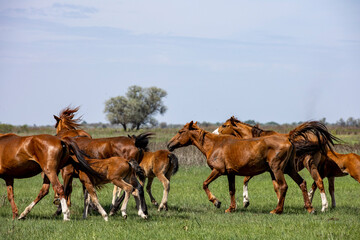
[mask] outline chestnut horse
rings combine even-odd
[[[333,145],[333,140],[340,141],[340,140],[328,132],[326,126],[319,122],[313,121],[304,123],[296,128],[288,134],[281,134],[274,131],[266,131],[261,129],[257,126],[252,126],[242,122],[231,116],[224,124],[214,131],[214,133],[229,134],[237,137],[241,139],[250,139],[254,137],[271,136],[277,135],[281,136],[290,137],[296,129],[309,128],[308,132],[300,138],[293,138],[292,142],[303,141],[315,142],[315,139],[321,137],[328,139],[330,144]],[[321,193],[322,205],[322,211],[324,211],[328,208],[328,204],[325,193],[322,177],[318,170],[318,166],[322,160],[322,157],[328,155],[324,148],[317,151],[307,152],[303,150],[300,154],[300,149],[296,149],[296,163],[295,168],[297,172],[306,167],[319,188]],[[244,178],[243,195],[243,203],[245,208],[249,205],[248,190],[248,183],[252,176],[248,176]],[[297,174],[301,179],[301,180],[306,186],[306,182]],[[328,143],[328,147],[332,153],[333,151]],[[299,184],[300,179],[297,180],[293,179]]]
[[[360,156],[354,153],[344,154],[336,153],[336,155],[329,150],[326,157],[320,162],[319,167],[319,172],[321,177],[323,178],[327,177],[329,185],[329,191],[331,196],[332,202],[332,207],[335,208],[336,204],[334,190],[334,185],[335,177],[340,177],[348,175],[348,174],[360,183]],[[312,183],[312,188],[309,192],[310,202],[313,199],[314,193],[317,188],[316,182]]]
[[[70,212],[66,203],[64,189],[59,180],[57,174],[60,169],[67,164],[73,164],[69,155],[71,153],[76,155],[78,161],[77,165],[87,174],[95,178],[100,177],[96,172],[92,170],[80,153],[74,141],[68,137],[61,140],[57,137],[49,135],[36,135],[23,137],[13,134],[0,134],[0,178],[5,180],[7,187],[8,199],[11,205],[13,214],[13,219],[18,216],[18,210],[14,200],[13,184],[15,178],[27,178],[32,177],[44,171],[43,185],[37,197],[21,214],[19,219],[25,219],[27,215],[31,210],[42,198],[48,194],[51,183],[55,193],[57,193],[60,199],[61,207],[64,216],[63,220],[70,220]]]
[[[164,189],[163,193],[163,197],[157,211],[168,210],[167,202],[170,189],[170,182],[171,176],[175,175],[178,170],[178,160],[175,154],[172,153],[167,150],[159,150],[154,152],[145,152],[142,160],[139,166],[145,171],[145,176],[148,180],[146,187],[146,189],[150,197],[152,203],[156,206],[159,206],[152,194],[151,189],[152,183],[154,178],[157,177],[162,184]],[[113,205],[113,209],[111,209],[110,214],[114,214],[122,200],[116,198],[120,196],[121,188],[114,186],[112,205]],[[142,185],[144,186],[144,181],[142,181]]]
[[[154,133],[143,133],[137,136],[133,136],[123,137],[125,136],[116,137],[92,139],[90,135],[85,131],[81,129],[78,129],[80,125],[79,123],[81,119],[74,119],[74,114],[78,111],[79,107],[72,109],[68,107],[61,111],[59,117],[54,115],[55,120],[57,121],[55,125],[57,136],[61,138],[68,137],[72,137],[79,147],[81,151],[85,153],[89,158],[96,159],[103,159],[118,156],[129,160],[134,159],[138,162],[140,162],[144,151],[146,151],[150,136]],[[72,190],[72,178],[77,176],[71,166],[68,166],[62,169],[62,174],[65,190],[65,194],[70,206],[70,197]],[[60,208],[58,208],[57,214],[60,214]]]
[[[90,199],[106,222],[108,218],[107,214],[100,204],[96,194],[95,187],[108,183],[112,183],[125,191],[125,197],[121,209],[122,216],[126,219],[127,218],[126,209],[130,195],[133,194],[135,198],[138,211],[138,215],[145,219],[147,218],[147,208],[144,197],[144,193],[142,185],[138,181],[135,175],[136,173],[139,178],[144,179],[144,175],[143,171],[135,160],[131,160],[129,161],[120,157],[113,157],[105,159],[93,159],[85,158],[89,164],[96,172],[100,173],[104,177],[101,179],[95,179],[90,177],[81,171],[78,171],[78,175],[81,182],[88,192],[87,197],[85,197],[84,206],[84,213],[83,218],[87,217]]]
[[[227,175],[228,179],[231,202],[230,207],[224,212],[232,212],[236,210],[235,191],[235,175],[252,176],[260,174],[266,171],[270,172],[274,183],[274,187],[279,195],[277,207],[269,213],[281,214],[283,210],[286,192],[288,187],[284,177],[284,171],[287,164],[293,162],[295,153],[292,141],[296,137],[301,136],[310,129],[306,128],[294,131],[290,138],[285,136],[277,135],[244,140],[231,136],[214,134],[206,131],[198,127],[197,124],[191,121],[184,126],[169,142],[167,146],[170,152],[177,148],[193,145],[197,147],[206,157],[208,166],[213,170],[208,178],[203,182],[203,187],[209,199],[216,207],[220,207],[221,204],[208,188],[210,183],[222,175]],[[327,143],[323,141],[320,145],[320,141],[315,144],[302,141],[297,144],[297,148],[310,149],[314,150]],[[314,212],[307,195],[307,191],[305,186],[303,193],[305,208],[310,212]]]

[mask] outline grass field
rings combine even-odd
[[[137,216],[134,200],[130,200],[128,207],[128,219],[124,221],[119,214],[109,218],[109,222],[105,222],[98,213],[93,213],[86,220],[82,219],[83,202],[80,182],[76,179],[74,183],[74,191],[72,196],[71,221],[63,222],[62,216],[56,217],[52,216],[57,208],[52,204],[53,194],[52,188],[49,194],[34,208],[25,221],[11,220],[12,214],[10,205],[8,201],[4,181],[0,181],[0,239],[132,239],[359,239],[360,233],[360,185],[349,176],[335,179],[335,193],[338,207],[321,214],[321,203],[319,191],[315,193],[313,204],[318,213],[311,215],[304,210],[302,196],[299,188],[290,178],[285,176],[289,187],[285,202],[284,214],[273,216],[268,213],[276,207],[277,200],[268,172],[255,177],[249,183],[250,205],[247,210],[242,208],[242,177],[237,177],[236,195],[238,208],[235,213],[227,214],[223,212],[229,207],[230,201],[228,190],[227,178],[222,176],[210,185],[210,189],[222,203],[221,209],[217,209],[208,201],[205,193],[202,188],[202,183],[210,173],[210,169],[206,165],[204,156],[193,146],[175,150],[180,162],[180,171],[171,179],[171,190],[169,196],[169,212],[158,212],[156,208],[150,204],[149,196],[145,194],[149,210],[149,219],[144,220]],[[40,175],[29,179],[15,179],[15,199],[20,213],[35,199],[41,187],[42,181]],[[157,134],[152,140],[150,146],[151,150],[165,148],[167,141],[176,133],[176,129],[155,130]],[[359,154],[360,135],[341,135],[342,140],[349,141],[349,145],[336,147],[338,152],[355,152]],[[102,206],[108,211],[111,202],[112,186],[108,183],[98,194]],[[122,131],[108,129],[103,131],[98,131],[90,134],[97,137],[125,135]],[[155,179],[153,186],[153,193],[156,199],[160,202],[163,189],[159,181]],[[308,189],[312,183],[309,173],[303,170],[299,173],[307,180]],[[329,194],[327,196],[330,204],[331,200]],[[327,191],[327,179],[325,185]]]
[[[56,208],[52,204],[53,192],[43,199],[33,210],[25,221],[11,221],[11,209],[6,197],[5,183],[1,182],[0,215],[0,231],[2,239],[58,239],[62,238],[81,239],[359,239],[360,233],[360,193],[359,184],[348,176],[336,179],[336,190],[337,208],[321,214],[321,201],[318,191],[315,195],[313,204],[317,211],[313,216],[304,211],[301,193],[297,186],[287,177],[289,188],[285,203],[285,209],[282,215],[275,216],[268,214],[276,205],[277,200],[272,185],[269,174],[265,173],[254,178],[249,184],[251,205],[246,210],[242,209],[241,190],[242,177],[237,177],[237,199],[238,209],[235,213],[225,214],[224,211],[230,204],[226,177],[221,177],[210,185],[212,192],[223,202],[220,209],[215,208],[208,200],[202,188],[202,182],[211,171],[206,167],[182,167],[172,180],[169,198],[169,212],[158,212],[154,206],[149,205],[149,199],[146,194],[150,218],[145,221],[137,216],[133,198],[128,204],[128,219],[124,221],[119,214],[109,218],[109,222],[105,222],[99,214],[94,213],[85,220],[82,219],[82,198],[80,182],[76,180],[75,182],[70,222],[63,222],[62,217],[51,217]],[[40,175],[29,179],[17,180],[15,184],[15,200],[21,212],[36,197],[42,182]],[[111,200],[112,186],[108,185],[99,192],[99,200],[108,212]],[[156,179],[153,186],[153,194],[160,201],[162,194],[162,187]],[[306,178],[309,186],[311,182],[308,172],[302,171],[301,175]]]

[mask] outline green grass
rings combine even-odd
[[[74,182],[73,204],[71,208],[71,222],[63,222],[62,216],[52,218],[55,207],[52,203],[53,195],[53,190],[36,206],[24,221],[12,220],[11,208],[6,196],[6,190],[4,182],[0,182],[0,233],[1,239],[147,239],[359,239],[360,233],[360,191],[358,183],[348,176],[336,179],[336,186],[335,191],[338,207],[321,214],[321,203],[319,191],[315,193],[313,204],[317,211],[314,215],[308,214],[303,208],[303,201],[299,188],[287,177],[289,186],[283,214],[274,216],[268,213],[275,208],[277,201],[272,185],[270,177],[267,173],[254,177],[249,183],[250,205],[247,209],[242,209],[242,177],[237,177],[237,199],[238,209],[235,213],[227,214],[223,213],[230,203],[226,176],[221,177],[210,185],[210,189],[222,203],[221,209],[215,208],[208,200],[202,188],[202,183],[210,173],[210,169],[206,167],[181,167],[178,173],[171,179],[171,189],[169,197],[169,212],[157,212],[156,208],[149,204],[149,199],[146,193],[150,217],[146,221],[136,215],[134,199],[130,200],[128,207],[128,219],[124,221],[119,214],[109,218],[109,222],[105,222],[99,214],[93,213],[86,220],[82,219],[83,202],[80,183],[77,178]],[[34,200],[40,188],[42,181],[40,175],[29,179],[15,180],[15,200],[20,212]],[[98,194],[101,203],[107,212],[111,201],[112,185],[108,184]],[[155,180],[153,186],[153,194],[159,202],[162,196],[162,187],[159,181]],[[307,172],[301,171],[301,175],[306,178],[309,187],[312,182]]]

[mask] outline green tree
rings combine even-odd
[[[139,129],[141,125],[149,124],[153,126],[157,126],[157,121],[153,116],[158,113],[163,114],[165,113],[167,109],[165,105],[163,104],[162,99],[167,95],[166,91],[156,87],[144,88],[134,85],[129,87],[125,98],[124,96],[120,96],[109,99],[105,104],[105,112],[108,120],[113,124],[121,124],[126,131],[129,125],[133,129]]]

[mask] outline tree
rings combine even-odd
[[[120,96],[109,99],[105,104],[105,112],[108,119],[112,124],[121,124],[126,131],[129,124],[132,129],[139,129],[141,125],[149,124],[152,126],[156,126],[158,123],[156,119],[153,116],[158,113],[163,114],[165,113],[167,109],[165,105],[163,104],[162,99],[167,95],[166,91],[156,87],[144,88],[134,85],[129,87],[125,98],[124,96]]]

